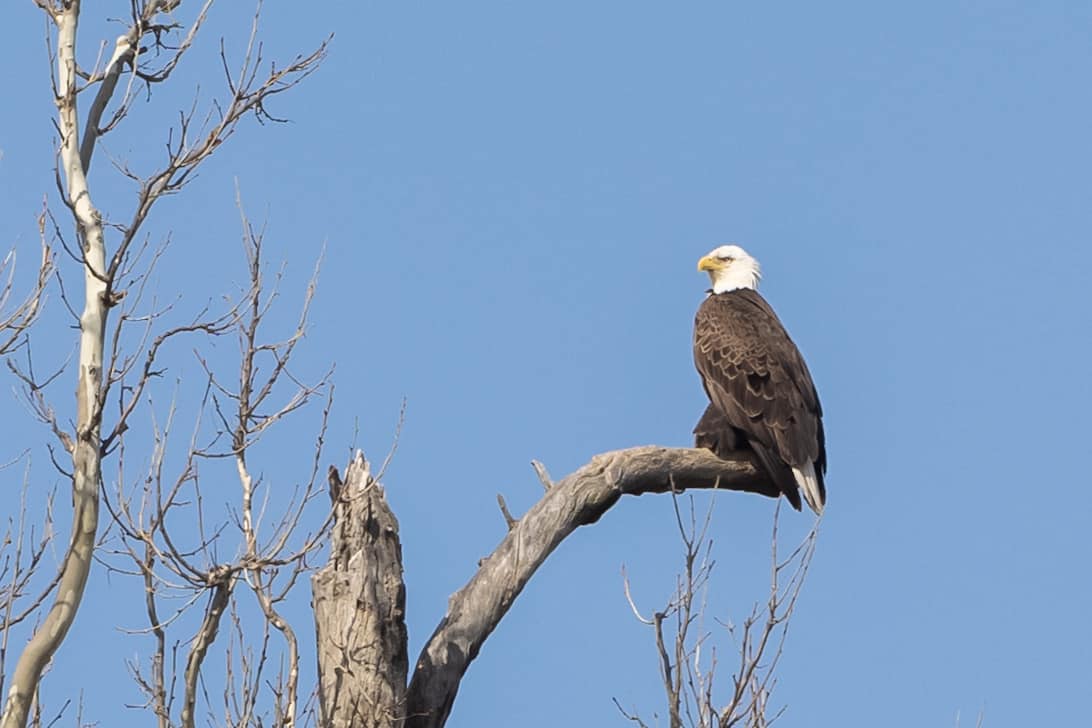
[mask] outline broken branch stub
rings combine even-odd
[[[387,505],[383,489],[371,476],[369,465],[360,451],[347,469],[333,506],[336,510],[329,563],[312,577],[313,603],[317,637],[321,725],[330,728],[395,728],[402,725],[408,664],[404,582],[397,520]]]

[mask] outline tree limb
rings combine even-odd
[[[446,723],[464,672],[532,576],[562,540],[580,526],[594,523],[624,495],[637,495],[694,489],[718,489],[742,491],[777,497],[777,490],[758,470],[748,455],[742,452],[737,460],[722,460],[706,450],[645,446],[596,455],[589,463],[557,483],[516,523],[498,547],[482,564],[471,580],[449,600],[449,609],[419,657],[407,695],[406,728],[438,728]]]
[[[181,723],[184,728],[193,728],[195,724],[195,709],[201,668],[209,648],[217,637],[221,620],[228,606],[235,583],[235,576],[227,569],[222,569],[214,574],[210,572],[210,581],[216,582],[211,585],[212,593],[202,625],[195,638],[189,656],[185,673],[185,690],[183,707],[181,713]]]

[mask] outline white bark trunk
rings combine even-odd
[[[100,452],[101,404],[104,334],[107,314],[103,228],[100,215],[92,203],[80,151],[80,130],[77,107],[76,42],[80,0],[70,0],[56,16],[58,32],[58,114],[61,133],[61,159],[67,186],[68,200],[74,211],[84,257],[85,289],[85,306],[82,314],[77,387],[77,436],[73,453],[73,520],[71,536],[54,602],[49,612],[20,655],[9,688],[0,728],[22,728],[26,725],[31,703],[43,670],[66,636],[82,600],[91,565],[97,529],[101,472]]]

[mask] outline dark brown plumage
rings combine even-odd
[[[751,449],[778,489],[798,511],[802,507],[799,487],[803,476],[792,470],[806,471],[813,466],[817,493],[812,492],[812,507],[820,513],[825,500],[826,457],[821,405],[805,361],[769,304],[753,289],[741,288],[709,295],[697,310],[694,333],[694,360],[711,403],[694,430],[697,446],[708,448],[720,457],[741,449]]]

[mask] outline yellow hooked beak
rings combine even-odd
[[[727,263],[711,255],[703,256],[698,262],[697,267],[697,271],[714,271],[721,270],[727,266]]]

